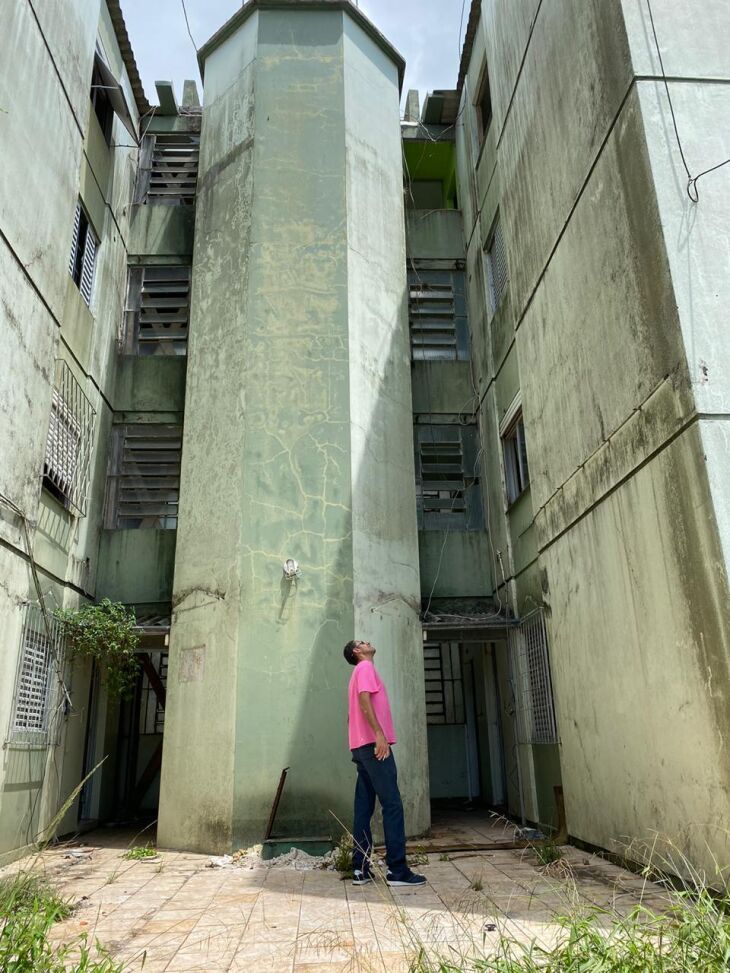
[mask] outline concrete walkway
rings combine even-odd
[[[82,933],[101,942],[132,971],[222,973],[341,973],[406,973],[419,949],[456,960],[494,950],[504,934],[526,943],[536,938],[549,945],[557,934],[556,916],[578,903],[614,907],[625,913],[641,898],[648,905],[659,909],[664,901],[659,889],[630,873],[568,846],[564,863],[547,875],[530,853],[509,850],[455,855],[448,860],[432,853],[427,864],[417,866],[429,879],[422,889],[392,890],[380,883],[356,889],[334,872],[322,870],[211,868],[208,856],[161,851],[158,862],[128,861],[122,858],[124,849],[97,831],[86,846],[60,847],[46,851],[36,864],[66,895],[80,904],[72,917],[54,928],[54,939],[65,942]]]

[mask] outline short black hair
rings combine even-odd
[[[358,640],[350,640],[345,646],[343,652],[344,657],[348,664],[355,666],[357,665],[359,660],[357,658],[354,654],[354,650],[359,644]]]

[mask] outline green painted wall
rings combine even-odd
[[[347,747],[345,693],[350,671],[342,658],[342,645],[353,636],[369,638],[381,649],[377,662],[389,686],[401,739],[398,747],[410,832],[421,831],[428,822],[414,487],[412,460],[398,108],[398,69],[343,11],[250,9],[205,62],[205,100],[196,224],[181,505],[178,535],[159,831],[161,844],[220,851],[261,839],[281,768],[291,768],[276,827],[281,834],[339,832],[331,812],[349,821],[353,774]],[[294,584],[283,580],[282,561],[297,558],[302,576]]]

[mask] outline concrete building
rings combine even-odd
[[[0,138],[11,154],[0,172],[1,328],[8,354],[0,388],[0,727],[0,857],[18,855],[48,824],[85,775],[105,758],[54,828],[63,834],[101,822],[158,819],[158,841],[170,847],[222,852],[262,839],[281,771],[289,769],[275,824],[279,836],[326,837],[350,819],[352,772],[346,746],[344,643],[354,635],[372,640],[393,701],[409,832],[429,827],[430,800],[486,804],[545,829],[557,826],[561,784],[571,836],[604,848],[660,830],[702,866],[727,863],[728,769],[723,743],[730,686],[728,629],[727,352],[721,326],[728,286],[720,270],[730,237],[723,169],[687,186],[688,177],[727,159],[728,59],[719,42],[730,16],[717,0],[698,26],[678,3],[473,0],[455,90],[407,95],[400,121],[404,62],[396,50],[349,0],[250,0],[199,50],[203,103],[189,81],[179,105],[171,85],[159,81],[154,110],[144,97],[118,1],[73,0],[63,16],[14,0],[0,47]],[[51,609],[106,598],[134,607],[141,636],[139,680],[130,700],[110,699],[99,669],[67,658]],[[668,94],[690,171],[682,168]]]

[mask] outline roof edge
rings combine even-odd
[[[469,16],[467,23],[460,60],[458,77],[456,89],[460,96],[464,84],[470,61],[477,27],[481,13],[481,4],[480,0],[472,0]]]
[[[397,66],[399,82],[399,94],[402,90],[405,70],[405,59],[360,9],[349,0],[247,0],[241,8],[198,49],[198,63],[203,79],[205,61],[255,10],[308,8],[313,9],[341,10],[347,13],[371,38]]]
[[[142,116],[151,112],[152,108],[145,94],[122,12],[120,0],[105,0],[114,29],[120,51],[129,79],[138,112]]]

